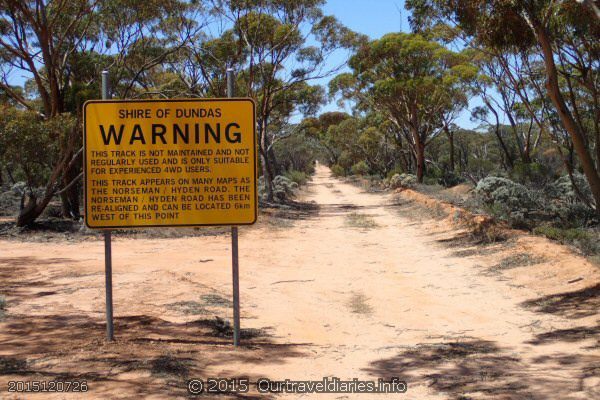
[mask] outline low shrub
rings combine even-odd
[[[510,172],[510,179],[517,182],[527,185],[529,187],[533,187],[537,189],[543,188],[547,183],[552,181],[555,177],[553,174],[552,170],[545,165],[538,162],[523,163],[517,161]]]
[[[507,206],[511,210],[519,210],[535,208],[536,204],[534,197],[527,187],[512,181],[510,179],[498,177],[488,177],[479,181],[475,190],[476,194],[486,203],[490,205],[498,204]]]
[[[575,203],[581,201],[577,195],[569,176],[566,175],[559,178],[545,187],[545,192],[549,198],[563,202]],[[582,195],[588,199],[592,197],[591,189],[587,180],[582,174],[576,172],[573,174],[573,178],[578,189]]]
[[[459,175],[455,173],[450,171],[444,170],[440,178],[439,178],[437,183],[447,188],[452,187],[465,182],[465,179],[463,178]]]
[[[290,180],[298,184],[299,185],[305,185],[309,178],[307,173],[301,171],[295,170],[291,170],[284,173],[284,176]]]
[[[402,174],[404,171],[400,166],[396,166],[386,174],[386,178],[389,180],[390,180],[394,177],[393,176]]]
[[[438,183],[438,178],[429,176],[425,176],[424,178],[423,176],[423,184],[428,185],[437,185]]]
[[[274,178],[273,183],[273,188],[275,197],[279,200],[283,201],[294,196],[295,191],[298,187],[297,183],[282,175],[279,175]]]
[[[290,198],[294,197],[296,189],[298,188],[298,184],[290,179],[281,175],[277,175],[273,180],[273,194],[274,198],[278,201],[284,201]],[[263,201],[267,201],[268,196],[267,191],[263,175],[258,180],[258,192],[259,198]]]
[[[541,209],[540,205],[535,194],[526,187],[509,179],[500,177],[486,177],[478,182],[475,191],[478,199],[482,201],[485,210],[492,215],[508,222],[512,227],[519,228],[531,229],[534,224],[529,214],[533,211]]]
[[[370,169],[366,162],[364,161],[359,161],[359,162],[353,165],[350,170],[353,175],[357,175],[364,176],[369,174]]]
[[[335,164],[331,166],[331,170],[334,176],[339,177],[345,176],[345,171],[343,167],[337,164]]]
[[[534,228],[533,232],[538,235],[544,236],[550,239],[558,241],[564,244],[569,244],[573,245],[582,251],[586,255],[595,255],[600,254],[600,233],[587,229],[577,228],[562,229],[554,226],[545,225]]]
[[[416,176],[411,174],[407,174],[403,173],[404,174],[397,174],[393,176],[390,180],[390,187],[393,189],[402,188],[400,187],[406,188],[410,188],[415,186],[417,182]]]
[[[390,188],[395,189],[402,187],[400,176],[400,174],[395,174],[390,178],[389,183]]]

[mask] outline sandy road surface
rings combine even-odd
[[[600,362],[597,270],[556,245],[505,243],[479,248],[453,241],[461,232],[438,221],[414,217],[415,210],[390,194],[370,194],[332,178],[327,168],[320,167],[303,194],[304,200],[318,202],[320,210],[297,220],[263,221],[254,227],[240,229],[242,324],[246,334],[243,347],[234,351],[213,316],[230,317],[230,266],[229,239],[226,235],[176,239],[119,239],[114,242],[114,289],[117,343],[104,344],[103,246],[99,240],[37,244],[0,241],[1,290],[8,298],[8,311],[0,326],[0,398],[29,398],[37,396],[6,393],[8,380],[87,380],[90,390],[87,394],[53,394],[52,398],[185,398],[185,378],[211,376],[315,380],[328,376],[369,380],[396,376],[408,382],[407,394],[383,395],[346,394],[285,396],[291,398],[524,399],[600,399]],[[505,261],[517,255],[526,261],[512,266]],[[254,398],[252,392],[237,398]],[[566,272],[552,272],[563,265]]]

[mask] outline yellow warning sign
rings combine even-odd
[[[257,215],[255,109],[253,100],[244,98],[223,99],[149,100],[136,101],[122,100],[87,101],[84,106],[85,222],[89,228],[113,228],[219,225],[241,225],[255,223]]]

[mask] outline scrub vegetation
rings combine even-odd
[[[391,32],[375,40],[347,28],[333,16],[323,14],[323,1],[257,0],[243,2],[228,0],[183,1],[20,1],[0,1],[0,214],[15,217],[16,226],[31,226],[38,218],[81,219],[82,173],[82,103],[100,97],[100,72],[109,70],[113,97],[120,99],[218,97],[226,96],[225,65],[236,70],[236,94],[256,100],[260,205],[271,207],[290,201],[313,174],[316,160],[329,166],[334,176],[363,176],[372,190],[412,188],[436,196],[459,184],[474,189],[459,200],[460,205],[491,215],[515,227],[578,246],[585,254],[597,254],[600,193],[600,65],[599,50],[600,20],[595,2],[561,2],[408,0],[410,32]],[[321,106],[333,99],[352,113],[336,111],[319,113]],[[467,112],[479,127],[467,130],[456,123]],[[334,65],[336,50],[350,54],[346,64]]]

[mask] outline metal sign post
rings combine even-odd
[[[232,271],[233,293],[233,338],[234,346],[239,346],[240,340],[240,311],[239,288],[239,269],[238,246],[238,226],[231,226],[232,250]],[[232,68],[228,68],[226,72],[227,78],[227,97],[234,97],[234,72]]]
[[[106,298],[106,319],[107,323],[106,327],[107,341],[114,341],[113,311],[112,288],[112,261],[111,230],[105,230],[104,233],[105,255],[105,276]],[[102,73],[102,99],[105,100],[112,98],[109,91],[109,72],[105,69]]]

